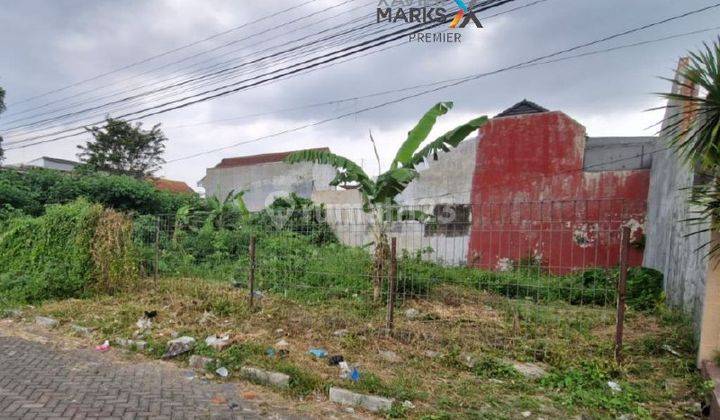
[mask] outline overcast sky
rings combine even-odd
[[[25,117],[46,118],[48,111],[71,112],[160,86],[168,79],[183,80],[195,71],[235,58],[234,64],[279,48],[356,17],[370,23],[377,4],[367,0],[243,0],[83,1],[77,0],[7,1],[0,7],[0,84],[7,92],[7,112],[0,116],[0,130],[13,126],[12,120]],[[518,0],[480,15],[485,29],[464,28],[461,44],[421,44],[400,40],[395,47],[292,78],[142,120],[146,128],[160,122],[169,139],[165,158],[169,160],[313,123],[401,97],[399,93],[286,112],[277,111],[490,71],[715,3],[707,0],[550,0],[485,20],[487,15],[530,4],[532,0]],[[165,165],[159,176],[182,180],[195,187],[207,168],[216,165],[221,158],[323,146],[356,160],[372,173],[377,170],[367,130],[373,130],[385,168],[408,130],[427,108],[439,101],[455,101],[455,109],[436,126],[436,134],[478,115],[493,115],[525,98],[553,110],[561,110],[586,126],[590,136],[652,135],[660,114],[644,110],[664,104],[652,93],[669,89],[660,76],[671,77],[679,56],[718,36],[715,30],[663,42],[498,74],[304,130]],[[588,51],[720,26],[720,8],[714,9],[584,50]],[[42,156],[76,159],[77,146],[88,139],[82,136],[6,152],[6,163],[20,163]],[[135,66],[26,102],[21,101],[115,70],[253,21],[250,25]],[[147,97],[127,105],[125,112],[160,103],[159,97]],[[68,128],[94,122],[91,114],[80,114],[66,124]],[[28,136],[21,130],[2,133],[6,144]],[[270,19],[257,19],[302,3],[308,4]],[[216,48],[234,41],[231,46]]]

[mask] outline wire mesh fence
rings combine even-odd
[[[351,207],[286,206],[250,215],[228,209],[198,213],[185,209],[173,215],[141,216],[135,222],[135,237],[143,255],[142,271],[149,280],[161,276],[226,282],[260,299],[267,294],[312,305],[347,302],[348,306],[362,303],[375,312],[389,311],[382,323],[378,318],[373,328],[380,333],[392,324],[396,335],[405,339],[434,340],[446,344],[472,340],[477,344],[543,354],[557,340],[573,341],[579,334],[600,333],[615,327],[617,289],[623,245],[623,228],[629,232],[625,264],[638,265],[642,258],[644,203],[619,200],[579,200],[558,202],[450,204],[392,207],[373,212]]]

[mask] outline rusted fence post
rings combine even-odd
[[[394,309],[396,289],[397,269],[397,240],[394,236],[391,240],[390,267],[388,286],[387,311],[386,329],[388,333],[392,332],[394,324]]]
[[[626,288],[628,269],[628,257],[629,241],[631,232],[629,227],[625,226],[622,230],[620,256],[620,268],[617,286],[617,316],[616,323],[615,346],[615,359],[618,364],[622,363],[623,358],[622,351],[625,312]]]
[[[252,235],[250,239],[249,250],[249,269],[248,276],[249,298],[249,305],[252,310],[254,303],[255,270],[256,264],[255,250],[256,246],[256,236]]]
[[[160,219],[158,218],[156,222],[155,236],[154,263],[154,270],[153,274],[154,282],[157,283],[159,271],[159,249],[160,227]]]

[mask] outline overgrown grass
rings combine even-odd
[[[398,311],[412,306],[424,316],[413,320],[398,316],[394,338],[382,334],[385,312],[364,298],[329,299],[309,305],[269,292],[253,312],[247,308],[247,292],[225,284],[192,279],[161,279],[157,284],[149,283],[143,293],[49,302],[29,313],[54,316],[62,321],[61,330],[71,322],[96,328],[95,341],[132,337],[136,321],[146,309],[160,311],[150,334],[148,356],[159,357],[174,334],[190,335],[199,340],[195,353],[217,358],[214,368],[224,366],[236,375],[242,366],[254,366],[287,373],[291,376],[290,396],[313,399],[315,394],[324,394],[330,385],[396,398],[398,403],[388,415],[417,418],[455,418],[462,417],[517,418],[523,410],[547,418],[565,418],[584,414],[597,418],[632,414],[640,417],[680,417],[694,413],[694,403],[701,398],[703,382],[694,369],[692,332],[686,320],[670,311],[648,313],[629,310],[626,328],[626,362],[621,368],[612,363],[614,318],[611,308],[579,306],[560,301],[547,303],[510,299],[464,286],[442,285],[431,299],[406,302]],[[325,347],[330,354],[342,354],[352,365],[358,365],[362,378],[356,383],[339,378],[339,369],[306,353],[312,347]],[[538,381],[525,378],[511,366],[512,361],[544,363],[549,375]],[[207,335],[228,331],[234,344],[220,353],[201,343]],[[290,352],[285,358],[269,357],[265,351],[282,338],[290,343]],[[399,362],[386,362],[377,351],[392,350],[403,359]],[[606,383],[611,380],[619,384],[623,392],[615,393]],[[669,345],[682,356],[678,357],[663,349],[663,345]],[[417,408],[407,410],[400,405],[407,399]],[[477,361],[472,368],[465,363],[468,354]],[[348,329],[346,336],[333,335],[338,329]],[[425,354],[429,349],[440,353],[432,358]]]
[[[124,216],[81,200],[71,204],[50,206],[44,215],[36,218],[26,217],[14,217],[4,222],[0,228],[0,306],[8,306],[17,303],[32,303],[52,298],[64,298],[82,296],[92,291],[107,293],[133,285],[137,279],[137,260],[131,238],[131,222]]]

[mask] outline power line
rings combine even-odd
[[[101,109],[109,106],[126,102],[171,89],[175,87],[180,87],[198,81],[200,81],[230,73],[241,68],[250,66],[257,63],[264,62],[272,64],[272,60],[285,54],[291,53],[346,35],[366,28],[369,25],[361,25],[338,33],[332,34],[320,39],[302,44],[291,48],[286,48],[279,52],[265,55],[259,58],[230,67],[203,74],[193,77],[155,89],[113,101],[100,105],[46,118],[36,121],[7,127],[5,131],[12,131],[20,128],[32,126],[61,119],[70,116],[78,115],[89,111]],[[353,22],[354,21],[350,21],[319,32],[312,36],[319,35]],[[10,121],[5,124],[9,124],[34,118],[37,116],[29,116]],[[244,58],[251,57],[259,52],[265,52],[269,50],[262,50],[239,58]],[[288,43],[277,44],[274,48],[281,47],[286,47]],[[289,43],[296,43],[306,38],[300,38]],[[233,60],[221,64],[219,65],[232,63]],[[51,111],[52,112],[62,111],[62,109]],[[218,65],[210,66],[215,69]]]
[[[353,112],[344,114],[313,123],[249,140],[176,159],[167,162],[170,163],[195,157],[227,149],[300,130],[376,109],[413,98],[468,82],[483,77],[504,72],[510,70],[545,64],[555,61],[561,61],[568,58],[553,60],[547,60],[563,54],[637,32],[675,20],[712,9],[718,7],[720,3],[714,5],[684,13],[676,16],[622,32],[539,57],[527,61],[490,72],[482,73],[459,78],[442,81],[445,85],[434,88],[369,107]],[[39,144],[60,140],[61,138],[42,141],[9,149],[9,150],[28,147]],[[588,52],[577,56],[588,56]],[[436,82],[428,85],[435,85],[442,82]],[[624,47],[615,47],[616,50]]]
[[[318,1],[319,0],[308,0],[300,4],[266,15],[254,21],[245,23],[225,31],[212,35],[208,37],[161,53],[144,59],[104,73],[65,86],[51,91],[12,103],[12,105],[16,105],[27,102],[78,86],[119,72],[154,60],[171,54],[178,51],[189,48],[233,32],[254,24],[293,10],[300,8],[308,4]]]
[[[180,158],[169,160],[165,163],[173,163],[232,148],[242,145],[256,142],[327,123],[333,121],[338,120],[403,101],[460,84],[506,71],[516,69],[538,66],[571,59],[576,58],[584,57],[595,54],[601,54],[633,46],[644,45],[651,42],[659,42],[662,40],[670,39],[691,34],[689,33],[675,35],[671,37],[665,37],[658,40],[648,41],[620,46],[597,51],[589,53],[578,54],[574,56],[552,60],[542,61],[548,58],[555,57],[564,52],[559,52],[550,54],[515,65],[506,67],[495,71],[478,74],[458,79],[454,79],[453,83],[418,93],[402,97],[398,99],[362,109],[354,112],[344,114],[331,118],[274,133],[249,140],[240,142],[206,151],[185,156]],[[581,45],[594,45],[608,39],[613,39],[622,35],[619,34]],[[573,51],[582,47],[578,46],[562,51]],[[637,29],[643,28],[647,29],[647,25]],[[704,32],[711,30],[707,28]],[[627,31],[622,34],[628,34]]]
[[[316,103],[264,112],[241,115],[232,117],[214,120],[209,120],[195,123],[172,126],[166,126],[165,129],[180,129],[238,120],[263,116],[273,115],[302,110],[356,101],[372,97],[379,96],[406,90],[410,88],[395,89],[383,91],[361,96],[357,96]],[[543,64],[554,63],[582,57],[645,45],[651,44],[716,30],[720,30],[720,25],[714,27],[678,34],[655,39],[633,43],[585,53],[544,62]],[[432,84],[439,84],[438,81]],[[396,47],[399,45],[394,45],[391,47]]]
[[[260,79],[262,76],[258,76],[206,91],[199,94],[189,96],[115,117],[124,118],[169,106],[173,107],[149,113],[132,119],[135,120],[163,113],[227,95],[272,81],[287,77],[312,68],[389,43],[404,37],[410,35],[439,26],[448,22],[441,22],[429,24],[420,24],[371,39],[352,46],[341,49],[337,51],[297,63],[282,69],[272,71],[263,76],[267,76],[292,68],[304,65],[307,66],[298,68],[246,85],[240,84],[250,81]],[[485,10],[503,5],[516,0],[489,0],[478,6],[477,11]],[[85,127],[78,127],[21,140],[27,141],[83,129]],[[81,132],[60,137],[50,140],[58,140],[83,134]],[[211,95],[200,99],[194,99],[207,94]],[[102,120],[91,124],[101,124]]]
[[[275,26],[239,39],[231,41],[227,43],[211,49],[202,51],[179,60],[164,64],[126,78],[116,82],[114,84],[121,83],[147,75],[160,70],[166,69],[172,66],[226,47],[232,45],[240,43],[243,41],[254,39],[258,36],[274,30],[282,28],[283,32],[282,37],[306,28],[317,25],[318,21],[313,22],[307,25],[291,30],[288,27],[293,24],[310,17],[315,17],[326,12],[355,0],[346,0],[342,2],[326,8],[319,12],[310,14],[297,18],[285,23],[280,27]],[[97,93],[97,89],[90,89],[40,105],[36,107],[26,109],[21,111],[8,113],[5,117],[21,115],[78,97],[90,93]],[[180,68],[174,71],[182,71],[190,69],[199,65],[213,61],[214,57]],[[326,20],[330,20],[341,15],[346,14],[365,6],[366,5],[362,5],[325,18],[320,19],[319,22]],[[126,89],[117,90],[111,94],[103,96],[99,98],[108,98],[118,94],[128,91],[126,87]],[[157,85],[179,78],[175,76],[152,83],[151,85]],[[254,43],[256,47],[273,39],[267,39]],[[86,100],[81,102],[76,102],[66,106],[77,106],[89,101]],[[229,62],[224,62],[210,67],[210,69],[216,68]],[[134,91],[145,87],[141,85],[129,90],[129,91]],[[240,50],[236,49],[222,55],[227,55]],[[94,102],[101,99],[96,98],[89,102]],[[56,110],[46,112],[56,112]]]

